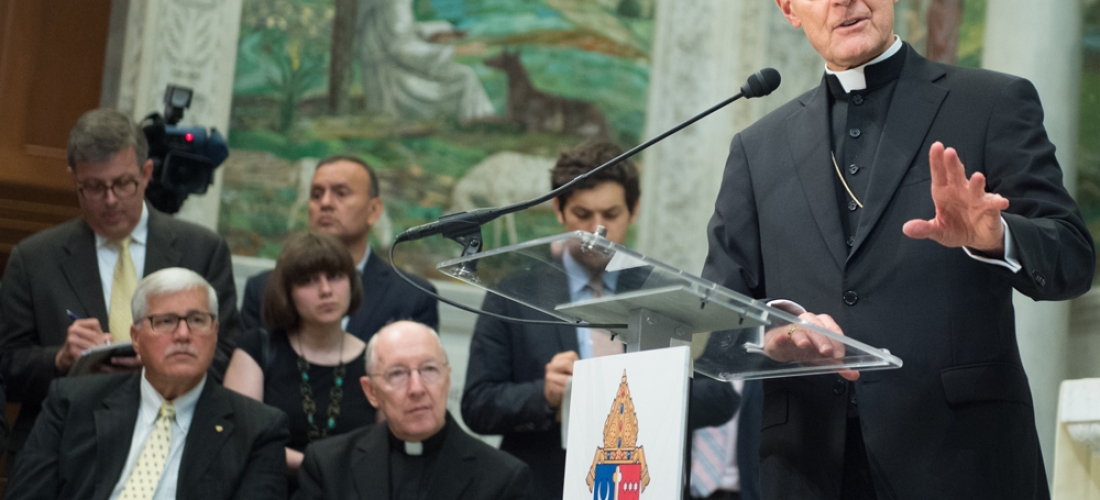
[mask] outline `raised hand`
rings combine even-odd
[[[1001,221],[1001,212],[1009,207],[1009,201],[998,194],[985,192],[986,180],[982,173],[976,172],[967,180],[964,166],[954,148],[945,148],[941,142],[936,142],[930,147],[929,158],[931,174],[931,192],[936,211],[935,218],[927,221],[917,219],[906,222],[902,229],[904,234],[913,239],[930,239],[946,247],[966,247],[998,259],[1004,255],[1004,228]]]

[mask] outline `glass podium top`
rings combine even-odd
[[[677,269],[591,233],[575,231],[442,262],[437,267],[441,272],[500,296],[522,303],[557,319],[583,327],[592,323],[610,331],[634,350],[692,344],[695,371],[723,380],[748,379],[831,373],[842,369],[865,370],[898,368],[903,361],[885,351],[803,321],[796,316]]]

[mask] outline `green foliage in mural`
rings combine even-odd
[[[982,54],[987,0],[966,0],[963,5],[963,22],[960,28],[958,50],[958,65],[968,67],[980,67]]]
[[[310,160],[337,153],[359,155],[379,171],[391,234],[436,218],[452,209],[451,191],[471,169],[502,151],[551,160],[563,149],[590,139],[592,130],[627,145],[638,142],[644,128],[655,0],[360,0],[244,0],[229,138],[233,154],[227,164],[219,227],[235,253],[274,257],[286,232],[305,228],[305,209],[300,185]],[[517,215],[514,235],[499,225],[486,228],[487,242],[503,244],[558,232],[555,216],[543,210]],[[454,252],[450,242],[430,240],[409,247],[402,263],[422,272]],[[349,61],[342,113],[334,110],[329,79],[335,61]],[[333,19],[355,15],[356,37],[350,48],[335,43]],[[517,105],[518,87],[531,102],[556,109],[547,120],[532,122],[522,102]],[[506,50],[520,55],[520,67],[507,72],[484,64]],[[373,13],[373,17],[361,17],[355,10]],[[452,97],[432,99],[433,92]],[[516,86],[526,78],[528,87]]]
[[[1082,70],[1079,109],[1079,145],[1077,161],[1078,178],[1076,196],[1093,236],[1100,235],[1100,2],[1090,0],[1085,5],[1084,12],[1082,54],[1083,66]]]

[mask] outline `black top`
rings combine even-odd
[[[836,76],[830,74],[825,77],[829,93],[833,146],[837,167],[832,166],[830,159],[827,167],[834,171],[838,166],[848,186],[858,199],[865,202],[869,196],[868,189],[883,127],[905,58],[906,50],[900,50],[885,60],[864,68],[866,88],[846,93]],[[841,220],[849,251],[854,243],[854,235],[865,207],[861,208],[849,195],[840,180],[834,176],[834,183],[841,216]]]
[[[390,460],[390,488],[392,500],[430,500],[429,484],[434,480],[432,473],[438,470],[435,465],[441,448],[450,427],[454,425],[452,418],[447,413],[445,426],[437,433],[423,442],[423,452],[419,455],[410,455],[406,453],[405,443],[392,434],[392,431],[388,433],[390,448],[389,452]]]
[[[301,374],[297,365],[298,355],[292,348],[286,335],[279,333],[270,333],[270,341],[274,357],[268,369],[263,362],[260,333],[255,329],[238,339],[238,347],[251,356],[260,366],[264,373],[264,403],[282,410],[288,415],[290,435],[288,447],[302,452],[309,442],[307,417],[304,412],[300,386]],[[328,431],[329,436],[348,432],[375,422],[375,411],[360,388],[359,379],[365,375],[365,349],[356,358],[346,364],[340,413],[334,429]],[[317,408],[314,419],[319,429],[323,429],[327,424],[331,389],[334,385],[334,366],[324,366],[310,363],[309,382]]]

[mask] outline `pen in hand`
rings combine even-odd
[[[85,319],[80,316],[72,311],[66,308],[66,315],[75,321]],[[110,336],[108,336],[104,343],[108,345],[112,343]]]

